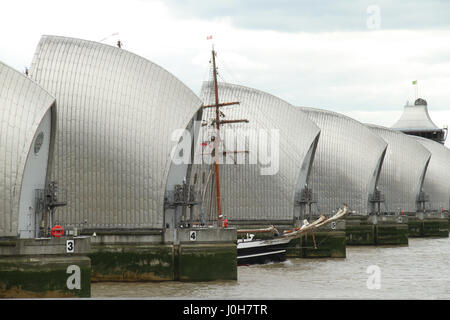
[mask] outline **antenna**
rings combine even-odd
[[[99,42],[101,43],[102,42],[114,36],[120,35],[118,34],[120,33],[116,32],[114,33],[113,33],[110,35],[98,41]]]

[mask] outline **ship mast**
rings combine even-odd
[[[220,185],[219,164],[218,157],[219,153],[218,149],[220,141],[220,125],[229,123],[248,122],[246,119],[242,120],[220,120],[220,112],[219,108],[222,107],[232,105],[239,104],[239,102],[232,102],[220,103],[219,101],[216,60],[215,62],[216,53],[213,46],[212,51],[213,77],[214,83],[215,104],[202,106],[205,108],[215,108],[215,120],[216,134],[214,137],[214,151],[212,156],[214,157],[215,182],[216,186],[216,197],[217,209],[218,227],[221,228],[223,215],[222,214],[221,200]],[[223,155],[228,154],[224,150]],[[238,153],[236,151],[231,153]]]
[[[213,47],[212,52],[213,73],[214,85],[215,100],[216,126],[216,136],[214,140],[214,165],[215,173],[216,195],[217,210],[218,224],[219,228],[222,227],[222,210],[221,205],[220,186],[220,182],[218,160],[218,150],[220,135],[220,123],[219,100],[218,91],[217,76],[217,72],[215,58],[215,52]]]

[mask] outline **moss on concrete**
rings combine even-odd
[[[90,255],[92,267],[92,272],[91,276],[93,282],[98,281],[155,281],[174,280],[174,253],[173,246],[169,245],[148,245],[144,246],[137,244],[117,244],[113,245],[99,245],[93,246],[93,251]]]
[[[408,223],[408,236],[411,237],[423,237],[423,221],[418,219],[419,218],[409,218]]]
[[[346,238],[344,232],[314,232],[314,240],[312,234],[308,234],[303,237],[303,258],[346,258]]]
[[[379,224],[375,226],[376,234],[376,245],[408,245],[408,235],[409,233],[407,224]]]
[[[446,218],[440,219],[428,219],[422,220],[415,218],[417,219],[409,219],[408,224],[409,233],[409,237],[449,237],[449,224]]]
[[[348,245],[408,245],[409,225],[403,224],[380,223],[375,225],[371,224],[349,225],[346,226],[346,239]]]
[[[292,258],[301,258],[303,257],[302,242],[302,238],[300,237],[293,239],[290,241],[286,250],[286,256]]]
[[[237,251],[235,243],[225,244],[197,244],[165,245],[138,245],[129,244],[99,245],[93,246],[93,252],[90,256],[92,263],[92,272],[91,277],[93,282],[100,281],[168,281],[173,280],[190,281],[237,280]]]
[[[207,244],[200,244],[192,245],[182,244],[179,248],[178,260],[179,276],[179,280],[184,281],[200,281],[223,280],[237,280],[237,249],[235,244],[215,244],[211,245]]]
[[[312,234],[305,234],[298,238],[291,240],[288,246],[286,253],[287,257],[296,258],[346,258],[346,239],[345,232],[335,231],[330,232],[324,231],[319,232],[314,232],[314,240]]]
[[[346,245],[374,245],[376,239],[375,226],[371,224],[366,224],[356,225],[358,224],[353,225],[347,224],[345,232],[346,238]]]
[[[0,258],[0,298],[31,298],[35,297],[44,298],[77,297],[90,297],[91,292],[90,285],[90,261],[88,257],[46,256],[33,257],[27,256],[11,256]],[[67,273],[67,268],[71,265],[77,265],[80,269],[80,279],[81,289],[69,289],[67,286],[67,280],[72,275]]]
[[[423,222],[423,233],[425,237],[449,237],[448,223],[447,219],[425,219]]]

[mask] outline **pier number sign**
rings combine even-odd
[[[74,244],[74,240],[67,240],[66,243],[66,253],[74,253],[75,246]]]
[[[190,239],[191,241],[195,241],[197,240],[197,236],[196,231],[190,231]]]

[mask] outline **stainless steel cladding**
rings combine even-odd
[[[0,236],[19,236],[19,211],[22,209],[24,218],[29,218],[26,222],[30,224],[34,218],[34,182],[38,183],[41,189],[45,184],[45,180],[48,157],[48,147],[46,150],[47,154],[42,157],[44,169],[37,172],[30,172],[29,180],[25,177],[26,165],[30,161],[29,157],[38,159],[44,152],[40,147],[44,145],[50,146],[51,134],[37,134],[45,116],[49,119],[48,126],[50,126],[52,109],[56,99],[24,75],[0,62]],[[19,210],[21,202],[28,204]],[[31,203],[27,203],[29,196],[31,196]],[[39,161],[37,168],[41,170]],[[30,229],[35,226],[30,225]]]
[[[355,120],[341,114],[329,111],[311,108],[301,107],[297,109],[306,113],[321,129],[321,133],[312,169],[309,187],[317,194],[319,208],[322,213],[329,214],[346,203],[358,214],[367,214],[373,211],[370,198],[374,196],[380,171],[387,146],[386,142],[370,131],[367,127]]]
[[[37,48],[31,68],[31,77],[50,92],[56,96],[59,108],[58,123],[51,177],[67,190],[67,206],[58,210],[56,219],[67,224],[90,228],[162,228],[164,196],[171,160],[171,151],[178,142],[171,136],[175,129],[184,129],[202,104],[199,98],[179,80],[159,66],[143,58],[119,48],[90,41],[53,36],[43,36]]]
[[[221,103],[237,101],[241,104],[221,108],[222,113],[221,120],[248,120],[248,123],[239,123],[225,124],[221,126],[221,137],[224,142],[226,155],[221,158],[220,177],[223,214],[233,221],[292,221],[294,216],[294,198],[306,184],[320,131],[320,129],[301,112],[297,112],[293,106],[274,96],[254,89],[231,84],[219,83],[218,90]],[[212,124],[215,118],[215,108],[206,108],[203,114],[203,121],[209,125],[204,126],[200,136],[203,141],[210,141]],[[202,87],[201,96],[206,105],[215,103],[213,82],[205,82]],[[211,163],[208,147],[202,147],[198,154],[207,154],[202,156],[204,162]],[[204,176],[209,170],[208,164],[196,168],[203,171],[197,173]],[[214,214],[214,208],[206,201],[203,208],[207,212]],[[271,150],[267,157],[262,156],[266,150]],[[250,153],[240,153],[247,150]],[[231,140],[231,135],[236,140]]]
[[[412,137],[400,132],[385,127],[374,125],[367,125],[370,130],[378,135],[389,144],[387,150],[384,160],[378,184],[379,189],[385,194],[386,206],[390,212],[416,212],[418,208],[418,200],[421,194],[424,178],[431,155],[432,154]]]
[[[424,180],[423,190],[429,198],[429,202],[425,206],[426,209],[441,210],[450,210],[450,150],[440,143],[421,137],[412,137],[415,139],[431,152],[431,157]]]

